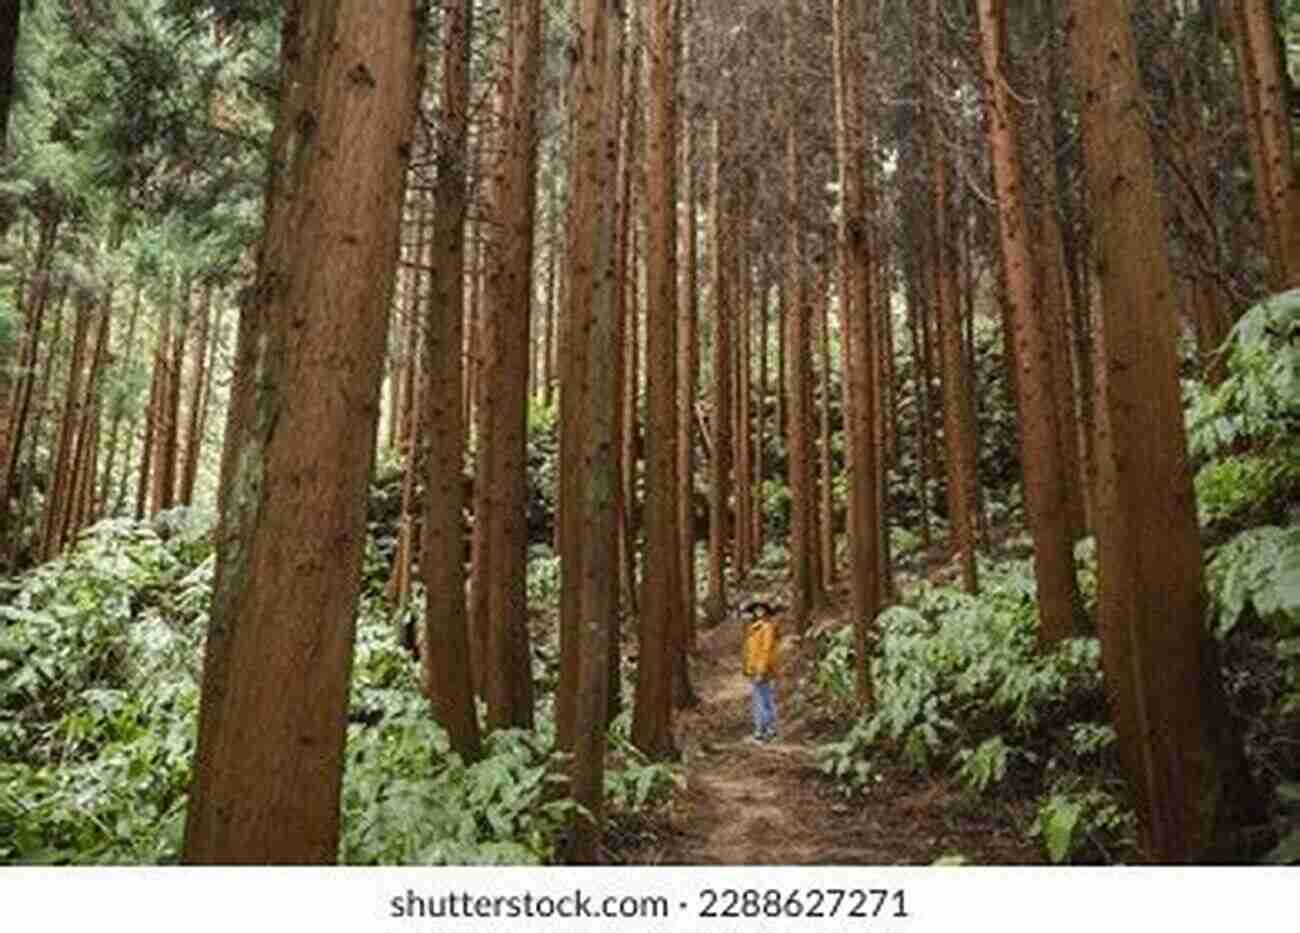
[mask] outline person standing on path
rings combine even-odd
[[[748,619],[742,651],[742,672],[752,683],[752,710],[754,726],[754,741],[769,742],[776,739],[775,679],[778,667],[778,633],[777,608],[762,600],[755,600],[744,606],[743,613]]]

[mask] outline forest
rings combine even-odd
[[[1300,864],[1300,1],[1267,0],[6,0],[0,3],[0,864],[672,865]],[[757,741],[741,645],[754,612],[777,616],[776,738]]]

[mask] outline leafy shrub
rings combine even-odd
[[[1300,460],[1292,449],[1280,457],[1245,454],[1210,461],[1200,468],[1195,477],[1195,490],[1202,523],[1218,522],[1235,518],[1266,502],[1281,488],[1300,479]]]
[[[539,864],[548,858],[556,832],[564,825],[574,804],[548,793],[546,751],[531,734],[520,730],[500,730],[487,735],[484,759],[469,766],[450,750],[445,731],[429,718],[426,705],[417,694],[401,693],[386,704],[386,714],[378,726],[353,725],[348,734],[342,799],[343,825],[339,860],[351,864]]]
[[[1208,565],[1207,580],[1210,592],[1213,630],[1218,638],[1224,638],[1250,616],[1272,627],[1276,634],[1276,650],[1284,681],[1284,692],[1281,698],[1281,712],[1286,713],[1300,709],[1300,526],[1285,528],[1262,526],[1239,534],[1217,549]]]
[[[1217,619],[1214,630],[1219,637],[1226,636],[1250,610],[1263,620],[1273,622],[1284,635],[1300,635],[1300,526],[1285,528],[1263,526],[1241,533],[1217,549],[1208,566],[1207,578]]]
[[[683,786],[683,780],[678,770],[668,763],[650,761],[631,741],[631,709],[624,709],[609,727],[609,764],[605,773],[605,799],[613,815],[637,813],[663,800],[674,786]]]
[[[1123,845],[1132,846],[1136,832],[1136,820],[1133,812],[1125,807],[1110,791],[1096,786],[1082,787],[1079,781],[1071,779],[1062,782],[1041,801],[1036,818],[1029,831],[1030,837],[1041,838],[1049,858],[1054,863],[1066,862],[1091,847],[1105,855],[1113,840],[1120,840]]]
[[[0,861],[38,863],[165,862],[174,860],[179,847],[198,705],[197,664],[211,578],[202,531],[182,515],[171,527],[114,521],[99,524],[64,556],[4,585],[7,605],[0,606]]]
[[[907,596],[908,604],[891,607],[877,617],[878,649],[871,662],[876,704],[843,738],[820,749],[823,770],[853,790],[879,778],[877,759],[887,754],[918,770],[948,769],[974,794],[990,792],[1016,772],[1026,781],[1043,774],[1070,781],[1071,793],[1089,795],[1087,807],[1080,803],[1071,828],[1086,824],[1100,838],[1111,838],[1122,820],[1102,807],[1096,794],[1108,793],[1102,764],[1115,735],[1109,725],[1088,718],[1088,711],[1102,707],[1099,642],[1092,638],[1068,639],[1046,653],[1039,650],[1033,579],[1027,562],[1007,562],[985,570],[985,590],[977,597],[922,581]],[[829,693],[851,684],[851,642],[847,633],[823,639],[816,675]],[[1073,811],[1068,807],[1044,818],[1053,847],[1063,839],[1062,821]],[[1079,852],[1077,839],[1061,852]]]
[[[814,681],[816,691],[825,703],[838,711],[846,711],[856,707],[855,643],[853,626],[844,626],[836,629],[824,631],[819,635]]]
[[[0,611],[0,863],[169,863],[179,859],[190,770],[196,739],[201,653],[215,566],[201,518],[177,513],[164,523],[103,522],[65,556],[2,586]],[[553,720],[545,698],[538,704],[539,724],[535,732],[499,731],[487,736],[485,759],[469,766],[450,750],[446,734],[430,717],[428,703],[419,693],[415,666],[395,634],[381,586],[363,587],[357,629],[345,754],[340,859],[354,863],[475,864],[544,862],[550,858],[557,831],[573,817],[575,806],[552,775]],[[626,742],[626,723],[612,732],[606,787],[613,810],[631,812],[655,804],[677,778],[670,766],[647,762]],[[367,561],[378,564],[373,538],[367,545]],[[423,594],[417,584],[411,602],[419,612]]]
[[[1294,436],[1300,425],[1300,290],[1293,290],[1269,298],[1247,310],[1233,328],[1224,349],[1229,376],[1215,389],[1193,389],[1188,415],[1190,445],[1194,456],[1205,458],[1246,443],[1260,445]]]
[[[530,610],[539,611],[557,608],[560,591],[561,577],[560,560],[548,543],[533,544],[529,549],[526,576],[527,603]]]

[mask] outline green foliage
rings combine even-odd
[[[1300,448],[1293,447],[1283,451],[1282,456],[1266,456],[1255,454],[1232,455],[1209,461],[1198,470],[1195,479],[1195,490],[1202,524],[1236,519],[1266,502],[1278,491],[1293,485],[1300,485]]]
[[[783,478],[766,478],[761,482],[759,492],[759,504],[766,528],[766,536],[784,536],[790,528],[792,501],[792,493]]]
[[[844,626],[833,630],[824,631],[819,635],[814,682],[816,690],[824,703],[840,712],[851,710],[856,706],[856,679],[854,665],[855,650],[853,626]]]
[[[890,542],[891,554],[896,558],[901,558],[916,552],[922,547],[923,542],[920,535],[906,528],[895,526],[890,528]]]
[[[999,734],[985,740],[973,749],[964,748],[957,754],[957,759],[961,764],[957,772],[958,776],[967,787],[978,792],[984,791],[989,785],[998,783],[1005,777],[1008,763],[1012,750]]]
[[[1300,289],[1273,296],[1249,309],[1234,326],[1225,346],[1228,376],[1216,389],[1193,388],[1188,418],[1191,449],[1195,457],[1210,457],[1243,444],[1268,444],[1294,435],[1300,426]]]
[[[1285,528],[1263,526],[1241,533],[1217,549],[1209,563],[1207,572],[1214,632],[1220,638],[1224,638],[1246,619],[1253,618],[1271,627],[1276,635],[1276,649],[1285,691],[1281,697],[1281,710],[1285,713],[1300,709],[1300,526]]]
[[[543,538],[549,539],[549,529],[557,514],[559,474],[559,403],[547,406],[536,399],[531,399],[528,408],[527,461],[530,540],[536,542]]]
[[[1263,526],[1241,533],[1217,549],[1209,564],[1207,576],[1216,616],[1215,632],[1220,637],[1226,636],[1250,610],[1260,618],[1277,626],[1281,635],[1300,636],[1300,526],[1285,528]]]
[[[213,581],[210,516],[191,510],[173,510],[143,524],[112,520],[96,527],[67,555],[2,586],[0,600],[0,863],[169,863],[179,856],[197,723],[199,664]],[[416,683],[416,667],[396,636],[380,585],[363,589],[353,665],[342,799],[341,861],[358,864],[537,864],[550,860],[557,832],[576,815],[550,752],[554,728],[545,702],[536,732],[500,731],[487,736],[484,760],[468,765],[451,751],[445,731],[432,720]],[[613,727],[606,787],[612,812],[635,812],[656,804],[680,778],[670,766],[646,761],[627,741],[628,715]],[[367,543],[367,574],[378,581],[384,574],[372,539]],[[421,612],[419,587],[411,602]]]
[[[1035,821],[1029,831],[1029,836],[1041,838],[1050,861],[1057,864],[1072,860],[1091,846],[1104,852],[1112,839],[1131,846],[1137,825],[1132,811],[1125,808],[1111,792],[1098,786],[1083,788],[1077,780],[1067,780],[1041,801]]]
[[[1099,643],[1093,638],[1069,639],[1048,652],[1039,650],[1033,577],[1028,562],[1009,562],[984,568],[985,590],[977,597],[922,581],[907,596],[907,604],[888,608],[877,617],[878,642],[871,664],[876,707],[854,724],[845,737],[820,749],[823,770],[843,783],[849,791],[877,780],[884,761],[900,761],[918,771],[949,770],[974,794],[992,793],[1015,773],[1027,781],[1044,774],[1066,782],[1082,796],[1109,793],[1098,769],[1115,737],[1110,725],[1090,718],[1089,710],[1103,710]],[[1060,813],[1043,818],[1050,829],[1049,844],[1066,854],[1077,850],[1062,842],[1085,821],[1097,838],[1111,838],[1120,818],[1103,809],[1099,797],[1088,797],[1088,808],[1058,807]],[[845,696],[851,688],[852,642],[847,630],[821,639],[816,677],[825,695]]]
[[[5,585],[5,605],[0,607],[0,862],[58,863],[167,862],[178,852],[198,704],[197,660],[212,565],[185,515],[173,515],[166,542],[154,526],[118,521],[101,523],[66,556]]]
[[[342,803],[344,821],[339,860],[351,864],[539,864],[548,858],[556,834],[569,818],[575,804],[549,792],[547,750],[529,733],[519,730],[500,730],[487,736],[485,758],[469,766],[450,750],[445,732],[431,720],[419,696],[406,691],[386,704],[384,717],[377,726],[354,725],[349,732]]]
[[[561,581],[560,560],[549,544],[541,543],[530,546],[528,555],[526,581],[527,603],[531,611],[553,610],[558,607]]]
[[[604,780],[606,802],[613,815],[636,813],[665,799],[673,787],[684,787],[684,780],[678,770],[668,763],[650,761],[630,740],[632,712],[630,708],[621,712],[609,728],[609,757],[618,767],[607,767]]]
[[[777,573],[782,573],[788,565],[789,555],[784,539],[766,536],[756,564],[756,570],[760,573],[767,576]],[[707,587],[707,574],[697,574],[697,579],[703,578]]]

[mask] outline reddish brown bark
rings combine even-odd
[[[1066,480],[1061,463],[1058,435],[1059,420],[1052,387],[1050,333],[1034,305],[1034,259],[1030,249],[1023,196],[1024,186],[1010,91],[1003,70],[1003,5],[1001,0],[979,0],[981,47],[986,79],[987,132],[999,201],[999,231],[1014,335],[1026,507],[1033,537],[1041,638],[1045,645],[1080,632],[1081,619],[1074,573],[1073,551],[1063,493]]]
[[[424,23],[409,5],[290,1],[283,11],[281,118],[274,131],[256,286],[242,314],[221,481],[216,573],[205,657],[195,769],[187,814],[183,859],[191,863],[318,863],[336,860],[347,699],[365,528],[366,491],[372,465],[386,332],[398,246],[405,161],[418,91],[418,52]]]
[[[74,480],[75,450],[84,403],[82,381],[93,316],[94,303],[92,295],[82,293],[75,298],[75,320],[72,350],[65,387],[64,403],[59,422],[57,446],[49,494],[47,498],[41,540],[41,560],[47,561],[58,555],[62,548],[62,532]]]
[[[209,284],[203,287],[197,313],[196,332],[191,345],[190,388],[188,403],[184,453],[181,475],[179,497],[182,505],[192,505],[199,461],[202,445],[202,413],[209,400],[205,391],[208,378],[206,366],[211,323],[213,286]]]
[[[640,643],[631,740],[650,757],[663,760],[675,752],[672,731],[672,698],[678,653],[673,642],[684,637],[679,548],[681,544],[677,499],[682,492],[677,470],[678,416],[676,270],[676,75],[674,27],[670,0],[654,0],[649,7],[648,81],[645,186],[647,311],[646,334],[646,378],[647,406],[646,449],[645,561],[640,623]]]
[[[727,571],[730,541],[733,443],[732,364],[732,280],[729,267],[731,261],[730,220],[726,215],[723,160],[731,135],[724,126],[725,116],[714,119],[710,193],[710,250],[713,291],[712,373],[713,379],[711,433],[713,454],[711,459],[709,577],[707,615],[710,625],[719,624],[725,615],[727,603]]]
[[[426,606],[421,657],[423,677],[435,719],[447,730],[451,747],[467,761],[479,758],[481,748],[473,685],[473,659],[470,652],[464,564],[465,538],[463,526],[465,422],[461,394],[464,390],[462,347],[465,312],[465,231],[468,206],[468,121],[470,101],[470,46],[473,29],[473,0],[448,0],[443,9],[441,108],[443,123],[436,154],[438,168],[430,240],[431,281],[424,316],[423,376],[423,425],[418,425],[425,475],[420,551],[420,573],[425,586]]]
[[[869,193],[857,168],[869,160],[865,106],[859,81],[853,80],[866,61],[862,40],[866,24],[861,0],[836,0],[834,11],[834,65],[836,104],[836,142],[839,179],[844,200],[837,233],[840,274],[840,307],[844,377],[846,381],[846,445],[851,474],[846,522],[852,559],[850,573],[856,661],[855,669],[858,700],[866,706],[874,696],[869,673],[870,631],[880,607],[880,516],[877,492],[879,453],[871,435],[877,401],[871,370],[877,331],[872,325],[873,297],[868,219]]]
[[[1169,268],[1145,108],[1134,105],[1143,94],[1130,27],[1130,5],[1122,0],[1075,0],[1075,71],[1083,102],[1082,123],[1088,195],[1099,252],[1102,296],[1098,309],[1098,628],[1109,697],[1146,855],[1159,863],[1221,861],[1247,856],[1241,830],[1265,817],[1225,702],[1215,643],[1206,629],[1203,557],[1187,453],[1179,384],[1174,282]]]

